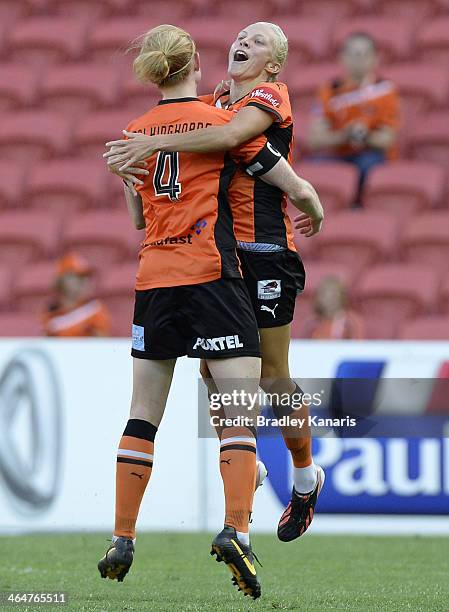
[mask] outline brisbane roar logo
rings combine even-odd
[[[278,108],[281,103],[277,96],[277,94],[274,90],[267,88],[257,88],[251,92],[251,99],[261,99],[273,106],[273,107]]]

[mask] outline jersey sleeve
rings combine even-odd
[[[283,123],[291,118],[291,109],[287,91],[283,91],[280,86],[274,83],[265,83],[254,88],[248,95],[247,100],[243,106],[254,106],[262,110],[273,114],[275,118],[275,122]]]
[[[398,128],[400,121],[399,103],[397,91],[394,87],[391,92],[384,97],[380,106],[378,120],[379,126],[387,126],[393,128]]]
[[[202,102],[211,106],[213,106],[215,101],[215,98],[213,92],[212,94],[202,95],[198,96],[198,99]]]

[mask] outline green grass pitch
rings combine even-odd
[[[231,575],[223,563],[218,563],[209,555],[211,534],[174,534],[148,533],[139,535],[134,565],[123,583],[101,579],[95,566],[108,544],[106,534],[38,535],[0,538],[0,591],[46,592],[66,591],[70,601],[65,605],[10,605],[3,610],[50,610],[54,609],[103,612],[180,611],[232,612],[237,611],[300,610],[304,612],[324,612],[330,610],[348,610],[360,612],[403,611],[435,612],[449,610],[449,539],[428,537],[360,537],[308,535],[293,543],[285,544],[268,535],[253,535],[253,546],[264,567],[258,569],[262,584],[262,596],[257,602],[245,598],[231,585]]]

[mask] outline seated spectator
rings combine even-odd
[[[362,339],[364,335],[363,324],[359,316],[348,308],[347,303],[348,302],[346,289],[343,283],[337,277],[327,277],[322,280],[316,291],[314,298],[314,306],[315,316],[305,323],[304,329],[306,338],[335,340],[346,339]]]
[[[55,284],[55,299],[43,316],[45,335],[63,337],[106,336],[110,335],[110,315],[105,305],[97,299],[92,298],[90,285],[92,270],[86,261],[74,253],[70,253],[60,259]]]
[[[369,170],[374,166],[396,156],[395,146],[399,121],[398,96],[394,84],[376,75],[377,57],[375,42],[368,34],[355,32],[349,35],[344,44],[341,55],[345,73],[344,78],[337,78],[331,83],[324,86],[318,93],[319,100],[313,111],[315,116],[311,123],[308,144],[311,151],[325,150],[326,154],[321,155],[316,159],[339,159],[356,165],[360,174],[356,206],[361,204],[363,186]]]

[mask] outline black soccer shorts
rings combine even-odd
[[[238,254],[240,260],[244,279],[249,292],[259,328],[271,328],[286,325],[293,320],[296,296],[305,289],[305,270],[299,254],[294,251],[288,250],[270,252],[250,251],[239,249]]]
[[[207,359],[243,356],[260,356],[259,339],[257,324],[246,286],[242,278],[223,278],[207,283],[136,291],[132,338],[132,357],[155,360],[170,359],[186,355],[190,357]]]

